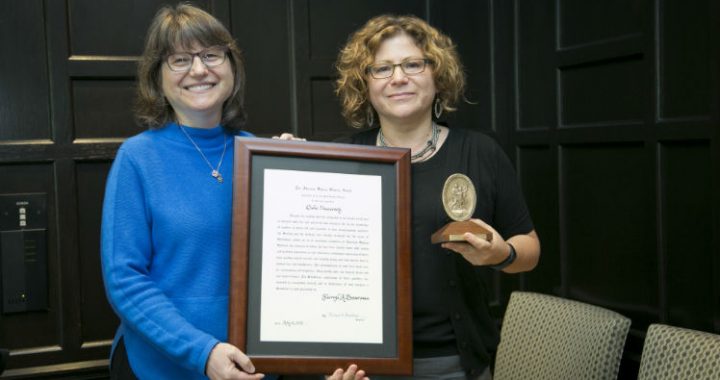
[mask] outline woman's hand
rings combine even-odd
[[[306,141],[306,139],[304,138],[295,137],[293,134],[289,133],[283,133],[279,136],[274,136],[271,138],[276,139],[286,140],[299,141]]]
[[[365,372],[362,370],[358,370],[357,365],[351,364],[346,371],[341,368],[336,369],[334,373],[330,376],[326,376],[326,380],[369,380],[369,378],[365,376]]]
[[[469,262],[473,265],[480,266],[487,266],[496,265],[504,261],[510,254],[510,247],[508,242],[512,244],[516,252],[516,260],[511,264],[502,270],[507,273],[515,273],[529,271],[533,269],[537,266],[540,256],[540,242],[537,233],[533,230],[526,234],[520,234],[510,237],[507,241],[495,230],[489,225],[483,221],[478,219],[471,219],[471,221],[483,227],[492,233],[492,237],[491,241],[487,241],[469,233],[464,234],[465,242],[451,242],[443,243],[442,247],[456,252],[460,254]]]
[[[213,380],[238,379],[246,380],[263,378],[265,374],[255,373],[255,369],[249,357],[233,345],[226,343],[219,343],[212,349],[206,365],[206,375]]]
[[[498,264],[504,260],[509,254],[510,248],[501,235],[489,225],[480,219],[471,219],[471,221],[483,227],[492,233],[492,237],[491,241],[480,238],[471,233],[465,233],[463,236],[467,243],[463,242],[451,242],[443,243],[442,247],[456,252],[462,255],[467,261],[476,266],[486,266]]]

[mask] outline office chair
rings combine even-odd
[[[651,324],[648,329],[642,353],[638,380],[651,379],[686,379],[703,380],[720,379],[720,335],[660,324]]]
[[[624,345],[631,320],[617,313],[597,306],[545,294],[517,291],[512,293],[503,321],[495,365],[494,380],[551,380],[616,379]]]

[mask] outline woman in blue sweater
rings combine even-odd
[[[139,62],[136,117],[148,130],[125,141],[118,151],[107,181],[102,220],[102,268],[108,299],[121,321],[113,346],[111,373],[112,379],[261,379],[250,359],[236,347],[227,343],[227,331],[232,195],[233,136],[249,136],[241,129],[245,123],[244,94],[245,76],[241,54],[228,30],[211,15],[190,5],[183,4],[175,7],[164,7],[155,16],[148,31],[144,53]],[[353,367],[343,374],[346,379],[364,376]]]

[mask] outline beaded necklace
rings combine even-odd
[[[415,154],[411,155],[411,161],[416,161],[425,156],[428,152],[432,153],[436,150],[440,132],[440,128],[434,121],[432,124],[432,130],[430,139],[427,142],[424,148],[419,152]],[[382,132],[381,128],[378,133],[378,140],[381,147],[387,147],[391,146],[386,141]]]

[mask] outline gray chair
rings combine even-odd
[[[517,291],[512,294],[504,317],[495,365],[494,380],[551,380],[616,379],[624,345],[631,320],[617,313],[597,306],[545,294]]]
[[[699,380],[703,379],[712,380],[720,379],[720,335],[660,324],[653,324],[649,326],[643,348],[638,379],[642,380],[649,379],[690,379]]]

